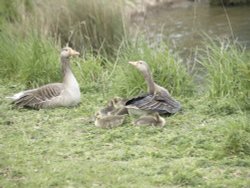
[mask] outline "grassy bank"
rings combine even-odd
[[[224,115],[209,113],[211,107],[203,98],[196,98],[182,99],[183,112],[171,117],[166,118],[167,124],[164,128],[144,127],[133,127],[128,119],[126,124],[115,129],[105,130],[96,128],[89,120],[99,106],[104,104],[106,99],[96,92],[86,93],[82,91],[82,102],[80,106],[72,109],[43,110],[37,111],[12,109],[4,97],[10,93],[23,88],[23,85],[3,84],[0,89],[1,93],[1,130],[0,171],[1,175],[0,185],[4,187],[92,187],[96,186],[105,187],[171,187],[175,186],[182,187],[246,187],[250,184],[248,179],[250,163],[249,150],[250,152],[249,137],[250,132],[247,117],[247,112]]]
[[[43,1],[35,0],[34,1],[30,0],[9,0],[11,1],[0,0],[0,28],[16,35],[29,36],[34,30],[44,37],[52,37],[61,47],[67,44],[75,48],[79,51],[84,52],[89,51],[96,54],[100,54],[108,56],[114,55],[122,40],[126,38],[127,26],[127,20],[124,16],[122,10],[123,0],[116,1],[100,0],[91,1],[83,0],[77,0],[73,1],[67,0],[56,0],[52,1],[48,0]],[[7,22],[7,29],[5,23]]]
[[[0,137],[2,141],[0,152],[0,185],[4,187],[99,187],[218,187],[247,187],[249,183],[250,151],[249,106],[242,101],[248,102],[248,85],[244,82],[249,82],[248,55],[236,46],[224,49],[219,53],[208,48],[207,56],[201,56],[200,63],[207,69],[204,85],[196,85],[184,66],[178,63],[178,57],[170,53],[165,47],[163,53],[159,54],[160,49],[150,49],[145,44],[138,45],[142,47],[137,52],[132,46],[129,52],[127,47],[122,50],[116,62],[111,62],[100,56],[87,55],[75,61],[73,68],[81,87],[82,101],[78,107],[67,109],[62,108],[36,111],[12,109],[8,100],[4,97],[28,87],[21,80],[14,82],[11,76],[9,81],[1,82]],[[127,59],[145,58],[152,67],[157,82],[170,89],[181,102],[183,107],[183,111],[171,117],[166,117],[167,124],[164,128],[144,127],[135,127],[131,125],[132,118],[127,118],[127,123],[120,127],[108,130],[96,128],[91,120],[96,110],[114,96],[122,96],[129,97],[142,92],[145,87],[140,74],[127,65]],[[231,92],[231,88],[239,88],[243,97],[238,98],[239,92]],[[203,93],[197,92],[197,87],[203,87]],[[230,69],[218,69],[223,66],[232,66]],[[240,69],[242,60],[246,68]],[[163,67],[163,71],[159,71],[158,67]],[[236,71],[233,75],[229,70]],[[213,74],[219,77],[215,80]],[[171,74],[174,70],[177,74]],[[164,76],[170,75],[170,78]],[[177,80],[177,84],[173,80]]]
[[[61,5],[55,6],[49,3],[39,7],[36,1],[21,1],[24,5],[7,13],[1,22],[0,43],[0,141],[0,187],[233,187],[249,187],[250,165],[250,130],[249,125],[250,87],[250,54],[236,42],[207,40],[204,49],[198,51],[197,64],[203,70],[198,72],[203,79],[196,82],[197,75],[189,70],[182,62],[176,53],[171,52],[166,44],[162,43],[152,49],[143,37],[137,38],[134,43],[126,34],[121,17],[116,14],[121,10],[109,4],[98,4],[106,1],[93,1],[97,4],[92,4],[85,1],[75,1],[77,4],[69,4],[73,1],[60,1]],[[132,97],[145,91],[146,87],[141,74],[128,64],[128,60],[138,60],[143,59],[149,63],[157,83],[167,88],[182,103],[182,111],[171,117],[165,117],[167,123],[164,128],[146,127],[135,127],[131,125],[132,117],[128,117],[124,126],[109,130],[96,128],[93,124],[93,116],[96,111],[114,96]],[[40,111],[13,108],[5,97],[22,90],[47,83],[60,81],[59,50],[68,42],[83,53],[79,58],[73,60],[72,67],[80,86],[82,97],[81,104],[74,108],[45,109]],[[72,26],[87,16],[92,22],[86,19],[91,35],[87,35],[82,29],[77,30]],[[55,13],[60,21],[48,20],[46,16],[51,16],[56,6],[63,9]],[[66,23],[62,30],[53,30],[52,25],[62,26]],[[7,1],[14,3],[7,5],[11,11],[16,6],[15,1]],[[88,45],[84,48],[76,43],[82,40]],[[83,6],[87,9],[84,13],[78,8]],[[102,18],[106,23],[111,20],[111,25],[103,24]],[[37,19],[41,27],[32,22]],[[94,45],[85,41],[88,37]],[[33,14],[32,20],[26,14]],[[117,39],[116,32],[121,34]],[[98,6],[104,7],[105,12]],[[74,32],[71,36],[71,28]]]

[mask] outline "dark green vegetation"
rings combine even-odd
[[[250,2],[250,0],[209,0],[210,4],[213,5],[222,5],[222,4],[227,6],[231,6],[240,5],[249,4]]]
[[[65,41],[56,37],[59,33],[50,34],[45,32],[45,25],[41,25],[40,30],[34,25],[27,26],[28,18],[22,20],[14,14],[20,14],[23,8],[27,6],[26,14],[38,14],[39,10],[32,13],[37,5],[32,5],[31,1],[26,0],[18,9],[10,9],[9,16],[1,17],[2,21],[0,36],[0,79],[0,187],[233,187],[249,187],[250,165],[250,117],[249,113],[250,69],[250,54],[236,43],[207,41],[205,50],[200,50],[197,62],[202,69],[203,79],[196,82],[193,78],[198,76],[181,62],[177,54],[172,53],[164,43],[153,49],[149,47],[145,39],[139,37],[134,43],[124,35],[119,42],[112,47],[112,55],[102,52],[92,51],[90,46],[82,51],[84,55],[72,62],[72,66],[81,87],[82,101],[78,107],[72,108],[45,109],[40,111],[12,108],[5,97],[21,90],[46,83],[60,80],[60,73],[58,56],[60,45],[65,45]],[[108,130],[96,128],[91,120],[96,110],[114,96],[131,97],[145,90],[145,84],[140,73],[127,64],[128,60],[143,59],[149,63],[157,83],[167,88],[182,104],[183,110],[172,117],[166,117],[167,124],[164,128],[144,127],[132,127],[131,118],[127,118],[127,123],[120,127]],[[66,38],[70,35],[70,30],[64,33]],[[90,17],[96,19],[97,12]],[[109,26],[115,30],[117,24]],[[72,45],[81,50],[73,41]],[[64,0],[61,4],[72,2]],[[8,1],[13,3],[10,7],[15,5],[15,1]],[[102,48],[96,43],[97,49]],[[105,33],[114,36],[112,32]],[[94,34],[91,38],[99,36]]]
[[[60,44],[65,45],[67,42],[71,46],[83,52],[86,50],[96,53],[100,53],[103,55],[113,55],[126,35],[126,24],[124,21],[122,13],[122,8],[123,0],[102,0],[88,1],[76,0],[72,1],[68,0],[52,0],[54,1],[47,0],[43,1],[23,0],[18,1],[16,0],[0,0],[0,28],[4,28],[8,31],[20,35],[26,36],[35,31],[41,35],[47,37],[52,37]],[[13,23],[6,28],[5,21]]]

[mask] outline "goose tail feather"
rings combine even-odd
[[[17,93],[12,96],[8,96],[4,98],[9,99],[10,99],[14,101],[19,99],[22,98],[25,93],[25,92],[22,91],[22,92]]]

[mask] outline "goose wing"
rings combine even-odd
[[[167,112],[172,114],[175,113],[181,109],[181,107],[180,103],[173,98],[168,92],[162,92],[160,93],[156,93],[154,96],[154,101],[156,101],[162,105],[158,106],[163,110],[166,110]]]
[[[146,95],[140,96],[132,99],[126,102],[126,106],[129,107],[135,108],[151,112],[157,112],[160,114],[164,114],[168,113],[169,114],[173,114],[180,110],[180,103],[176,101],[169,95],[168,95],[164,97],[160,95],[156,94],[157,95],[148,94]]]
[[[49,104],[53,98],[58,97],[62,92],[64,87],[63,86],[61,83],[57,83],[53,84],[49,84],[33,90],[29,90],[23,93],[19,98],[12,102],[17,106],[20,107],[29,107],[37,109],[43,108],[45,105],[49,106]]]

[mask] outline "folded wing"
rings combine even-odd
[[[63,85],[60,83],[56,83],[52,84],[49,84],[33,90],[29,90],[23,93],[19,98],[12,102],[17,106],[20,107],[29,107],[33,108],[38,109],[44,106],[49,106],[53,99],[54,99],[60,95],[62,93],[63,89]]]
[[[157,112],[160,114],[173,114],[180,110],[181,107],[179,102],[175,100],[169,95],[161,96],[163,95],[158,95],[146,94],[132,99],[128,101],[127,101],[125,105],[128,107],[136,108],[142,110],[144,110],[150,112]]]

